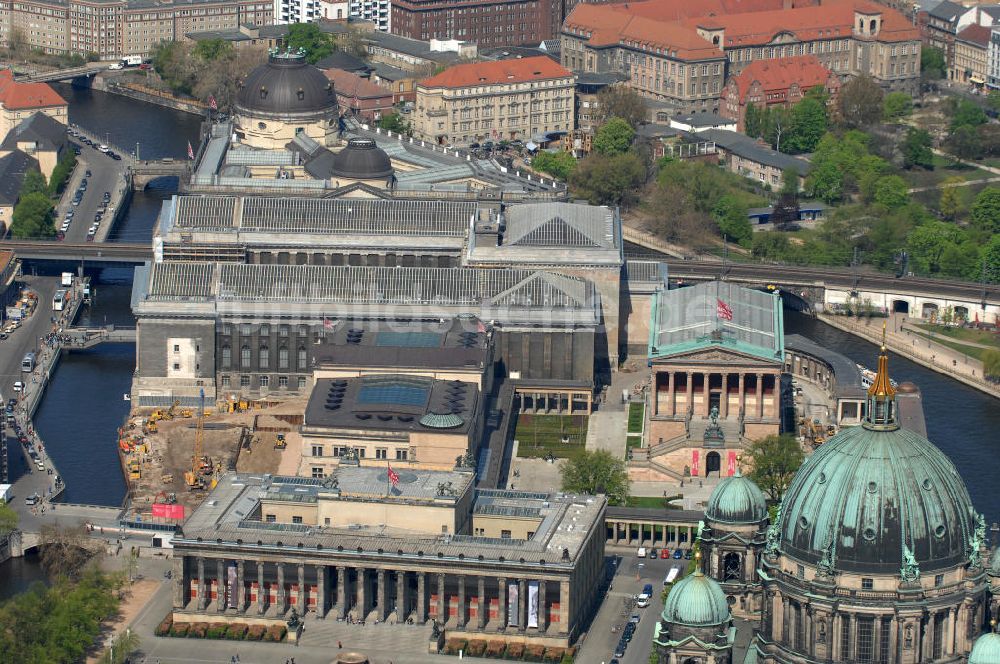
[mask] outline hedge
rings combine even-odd
[[[225,636],[225,638],[232,640],[244,640],[248,630],[248,626],[241,623],[233,623],[228,625]]]
[[[176,637],[182,637],[186,636],[188,629],[189,625],[186,623],[181,623],[177,624],[173,624],[170,630],[170,635]]]
[[[505,659],[512,660],[521,660],[523,656],[525,647],[523,643],[511,643],[507,645]]]
[[[266,631],[266,627],[263,625],[250,625],[245,636],[245,640],[254,641],[260,641],[263,637]]]
[[[466,650],[467,640],[460,638],[451,638],[448,639],[444,648],[444,653],[450,655],[456,655],[461,651]]]
[[[173,624],[172,614],[168,614],[158,625],[154,630],[154,634],[161,637],[169,635]]]
[[[278,642],[283,641],[287,633],[287,628],[283,625],[273,625],[268,627],[263,637],[263,641],[272,642]]]
[[[487,657],[494,658],[499,658],[503,656],[506,648],[506,642],[499,640],[493,640],[488,642],[485,654]]]

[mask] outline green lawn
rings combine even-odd
[[[676,507],[669,505],[669,501],[683,496],[679,495],[672,495],[666,498],[659,496],[629,496],[626,503],[626,507],[651,508],[656,508],[677,509]]]
[[[965,180],[977,180],[995,177],[991,172],[961,164],[955,166],[951,160],[939,155],[934,155],[934,169],[929,171],[919,168],[901,171],[900,175],[913,187],[926,187],[936,185],[951,177],[959,177]]]
[[[627,434],[641,434],[644,429],[644,409],[645,407],[643,403],[629,403],[628,410]]]
[[[982,356],[986,349],[976,347],[945,339],[935,338],[916,330],[916,334],[921,337],[932,341],[941,345],[952,349],[981,361],[982,361]]]
[[[628,457],[629,451],[633,449],[637,449],[642,447],[642,436],[637,436],[629,435],[626,439],[626,460]]]
[[[557,458],[573,458],[582,454],[585,448],[588,421],[587,416],[575,415],[542,415],[520,414],[517,421],[514,436],[519,441],[518,456],[522,458],[543,458],[550,453]]]
[[[969,342],[993,346],[1000,349],[1000,335],[984,330],[944,325],[918,324],[920,328],[939,335],[945,336],[960,342]]]

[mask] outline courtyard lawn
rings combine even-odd
[[[916,334],[922,338],[929,340],[978,360],[982,361],[982,356],[986,349],[968,345],[939,337],[933,337],[930,335],[915,331]]]
[[[1000,349],[1000,335],[989,331],[971,328],[944,325],[922,324],[917,324],[917,327],[941,336],[945,336],[958,342],[967,342],[991,346]]]
[[[677,507],[669,504],[669,501],[683,497],[679,494],[667,497],[657,496],[629,496],[626,503],[626,507],[648,508],[671,509],[680,509]]]
[[[518,442],[518,458],[543,458],[550,454],[557,458],[575,458],[584,452],[587,432],[588,418],[583,415],[552,415],[520,414],[517,421],[514,436]]]
[[[644,429],[644,404],[632,402],[628,407],[628,411],[627,434],[641,434]]]
[[[633,449],[637,449],[642,447],[642,437],[640,436],[629,435],[626,439],[626,458],[628,458],[629,451]]]

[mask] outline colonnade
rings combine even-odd
[[[740,370],[731,372],[683,370],[676,370],[654,367],[655,400],[654,405],[654,415],[667,418],[686,417],[689,412],[696,417],[707,417],[713,405],[718,405],[720,419],[738,418],[742,412],[745,419],[773,419],[778,417],[780,376],[777,372],[747,371]],[[695,396],[700,397],[700,403],[695,403]],[[770,398],[770,403],[765,405],[765,397]]]

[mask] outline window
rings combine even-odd
[[[278,379],[278,384],[279,388],[287,388],[288,386],[288,376],[279,376]]]
[[[223,369],[229,369],[231,366],[231,347],[227,345],[224,345],[221,350],[221,363]]]
[[[376,448],[375,453],[375,458],[381,460],[387,459],[387,449],[383,448]]]
[[[240,334],[243,336],[250,336],[252,333],[252,326],[248,324],[244,324],[240,326]]]
[[[859,616],[857,619],[857,659],[861,662],[872,662],[874,654],[874,619],[871,617],[865,617]]]
[[[405,461],[408,457],[408,451],[404,449],[396,449],[395,454],[396,460]]]
[[[268,336],[270,333],[269,325],[265,324],[264,324],[260,326],[259,335],[262,336]]]
[[[292,523],[295,524],[302,524],[303,522],[303,517],[301,516],[293,516],[292,519]]]
[[[311,477],[314,478],[320,479],[325,477],[325,472],[324,467],[314,466],[311,469]],[[327,526],[329,521],[327,517]]]
[[[178,363],[173,363],[173,370],[175,371],[179,371],[180,369],[180,364]]]
[[[288,325],[283,325],[279,326],[279,336],[282,337],[288,337],[289,333],[289,329]]]
[[[222,375],[221,378],[221,383],[223,388],[231,388],[231,377],[228,375]]]
[[[939,587],[943,585],[944,581],[944,576],[943,574],[939,574],[935,576],[934,583],[935,587]]]
[[[804,578],[804,566],[802,565],[797,565],[796,574],[797,578]]]
[[[324,524],[325,526],[329,526],[331,524],[331,520],[330,517],[325,517],[324,520]]]
[[[269,376],[265,375],[263,375],[259,377],[259,384],[261,388],[267,388],[269,385]]]
[[[297,366],[300,371],[304,371],[306,369],[307,361],[307,353],[305,348],[300,346],[297,352]]]
[[[180,351],[180,347],[179,344],[174,344],[173,347],[173,351],[174,353],[178,353]]]
[[[287,347],[280,347],[278,353],[278,369],[289,369],[289,353]]]
[[[240,375],[240,388],[246,388],[250,386],[250,375]]]
[[[861,578],[861,584],[862,590],[873,590],[873,578]]]
[[[511,539],[512,535],[510,530],[501,530],[501,535],[499,536],[503,539]]]
[[[251,348],[247,345],[241,346],[241,357],[240,361],[241,365],[241,368],[249,368],[251,364]]]
[[[268,523],[275,523],[276,521],[276,515],[272,514],[269,514],[265,515],[265,521]]]
[[[259,349],[259,367],[263,369],[267,369],[269,365],[269,348],[265,345],[261,345]]]
[[[314,444],[311,447],[312,452],[312,456],[316,457],[320,457],[324,456],[324,445]]]
[[[300,391],[306,387],[306,377],[302,376],[298,376],[300,377],[297,377],[297,387]]]

